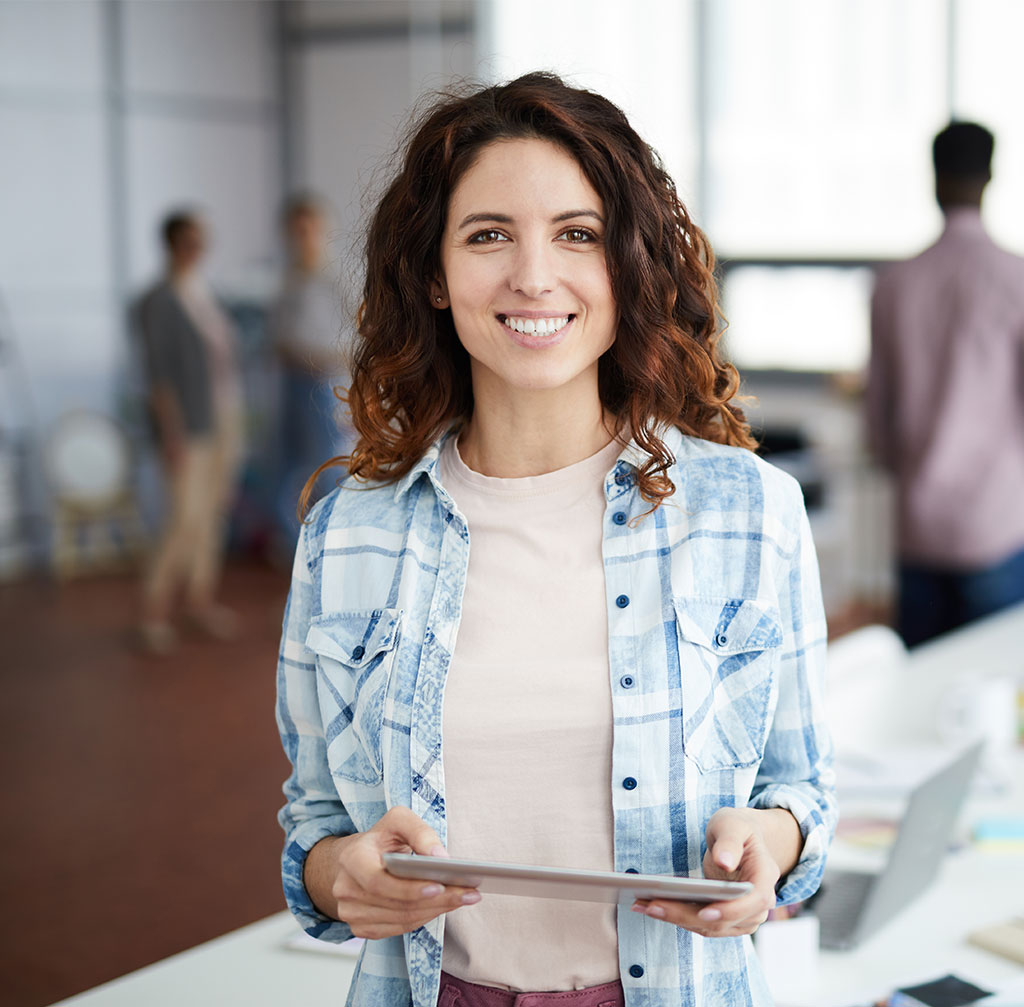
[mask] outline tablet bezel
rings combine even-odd
[[[747,894],[754,889],[750,883],[697,878],[612,872],[514,864],[398,853],[384,853],[383,859],[386,870],[397,877],[479,889],[483,893],[552,898],[577,901],[606,902],[640,899],[664,899],[700,903],[729,901]]]

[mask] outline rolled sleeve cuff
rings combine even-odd
[[[788,810],[796,819],[803,837],[803,847],[797,864],[783,879],[777,891],[778,904],[783,905],[805,900],[816,892],[820,884],[837,817],[834,801],[819,790],[808,785],[773,784],[766,787],[749,801],[749,806],[762,809],[779,808]]]
[[[282,856],[282,875],[285,898],[291,911],[305,931],[315,938],[339,944],[354,936],[349,925],[326,916],[317,909],[310,898],[304,883],[304,865],[309,852],[320,840],[344,834],[348,820],[346,816],[336,816],[303,823],[292,829],[287,838]]]

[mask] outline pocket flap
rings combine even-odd
[[[723,656],[732,654],[765,650],[781,645],[782,635],[778,610],[752,600],[703,598],[675,598],[675,606],[680,634],[685,639]]]
[[[313,619],[306,637],[306,646],[315,652],[334,659],[354,669],[358,669],[367,664],[379,655],[393,649],[397,642],[402,616],[401,610],[387,609],[366,611],[325,613]]]

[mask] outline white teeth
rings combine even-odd
[[[544,336],[553,334],[569,323],[569,316],[552,317],[535,319],[506,316],[503,321],[506,326],[521,334]]]

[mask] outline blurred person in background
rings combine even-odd
[[[898,629],[910,647],[1024,599],[1024,259],[999,248],[986,233],[980,214],[983,193],[990,178],[994,135],[976,123],[952,122],[933,139],[936,196],[946,222],[939,241],[913,259],[888,266],[878,276],[872,302],[871,325],[872,346],[867,391],[868,434],[873,453],[894,478],[897,498]]]
[[[235,614],[215,601],[225,542],[225,520],[236,486],[242,451],[242,399],[235,329],[198,270],[206,245],[205,225],[197,214],[181,210],[168,216],[161,227],[166,256],[166,274],[140,301],[138,315],[148,387],[148,404],[170,497],[160,541],[144,580],[141,640],[144,647],[153,653],[167,653],[177,641],[172,615],[182,594],[186,619],[195,628],[216,638],[230,638],[237,631]]]
[[[346,342],[342,339],[340,279],[330,267],[327,255],[327,211],[324,203],[312,194],[293,196],[284,206],[283,223],[289,261],[282,288],[270,311],[268,326],[271,342],[282,371],[280,448],[281,474],[275,505],[289,563],[298,534],[297,500],[305,481],[318,466],[347,449],[349,440],[335,389],[347,389]],[[332,480],[328,476],[319,481],[314,500],[331,487]]]

